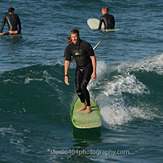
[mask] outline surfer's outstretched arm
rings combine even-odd
[[[68,72],[70,64],[70,61],[65,60],[65,82],[68,86],[70,83],[68,81]]]

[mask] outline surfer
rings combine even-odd
[[[89,113],[91,112],[90,97],[89,93],[87,89],[87,86],[91,78],[94,79],[96,78],[96,60],[95,55],[93,49],[89,43],[85,41],[80,39],[79,35],[79,31],[78,29],[74,29],[70,31],[71,35],[71,41],[67,47],[66,46],[64,57],[65,55],[65,82],[68,86],[69,85],[68,78],[68,72],[70,64],[71,58],[72,57],[75,59],[76,63],[76,72],[75,76],[76,92],[80,99],[82,103],[83,104],[81,108],[78,109],[78,111],[85,110],[85,113]]]
[[[99,29],[98,27],[99,31],[101,28],[102,23],[104,23],[104,29],[114,29],[115,25],[115,20],[113,15],[109,14],[108,13],[109,10],[108,7],[104,7],[103,9],[102,7],[102,12],[103,16],[100,17]]]
[[[8,14],[4,17],[0,32],[0,35],[7,35],[12,34],[10,35],[20,34],[21,32],[21,23],[18,15],[16,14],[14,14],[14,7],[13,9],[12,7],[8,9],[9,14]],[[5,25],[6,21],[7,21],[9,29],[10,30],[6,33],[2,33],[3,31],[3,29]],[[17,26],[19,25],[19,31],[17,27]]]

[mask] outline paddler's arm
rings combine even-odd
[[[92,60],[93,72],[91,76],[92,79],[95,79],[96,77],[96,60],[95,56],[90,56],[91,60]]]
[[[69,85],[68,78],[68,72],[70,64],[70,61],[66,60],[65,61],[65,79],[64,79],[66,84]]]
[[[3,20],[2,25],[0,31],[0,35],[1,35],[5,34],[3,32],[2,34],[3,30],[6,20],[6,15]]]
[[[100,16],[100,20],[98,29],[100,30],[102,25],[102,20]]]

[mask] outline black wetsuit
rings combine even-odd
[[[87,89],[87,86],[91,78],[91,77],[93,70],[92,61],[90,57],[90,56],[94,56],[94,52],[93,49],[90,44],[85,41],[81,40],[80,41],[78,45],[76,45],[72,43],[67,46],[65,50],[65,59],[69,61],[71,61],[71,57],[73,57],[75,59],[76,63],[76,72],[75,79],[76,87],[76,91],[82,103],[87,102],[87,106],[90,106],[90,98],[89,93]]]
[[[104,24],[104,29],[114,29],[115,25],[115,20],[113,16],[113,15],[106,13],[106,14],[100,17],[99,29],[101,29],[102,21]]]
[[[7,21],[9,29],[9,31],[14,31],[18,30],[18,33],[21,33],[21,23],[19,18],[17,14],[9,14],[4,17],[0,32],[1,34],[3,31],[3,29],[6,22]],[[17,26],[19,25],[19,31],[17,27]]]

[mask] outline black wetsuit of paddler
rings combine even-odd
[[[90,56],[94,56],[94,52],[93,49],[89,43],[85,41],[81,40],[80,39],[79,44],[75,45],[74,43],[69,44],[66,48],[65,51],[65,59],[69,61],[71,61],[71,57],[73,57],[75,59],[76,63],[76,72],[75,79],[76,87],[76,91],[82,103],[87,102],[87,106],[90,106],[90,97],[89,93],[87,89],[87,86],[91,78],[91,76],[93,72],[92,60],[91,60]]]
[[[21,23],[19,18],[17,14],[10,14],[10,13],[4,17],[0,32],[1,34],[3,31],[3,29],[6,22],[7,21],[9,29],[9,31],[14,31],[18,30],[18,33],[21,33]],[[19,31],[17,27],[17,26],[19,25]]]
[[[102,21],[104,24],[104,29],[114,29],[115,25],[115,20],[113,16],[113,15],[106,13],[106,14],[100,17],[99,29],[101,29]]]

